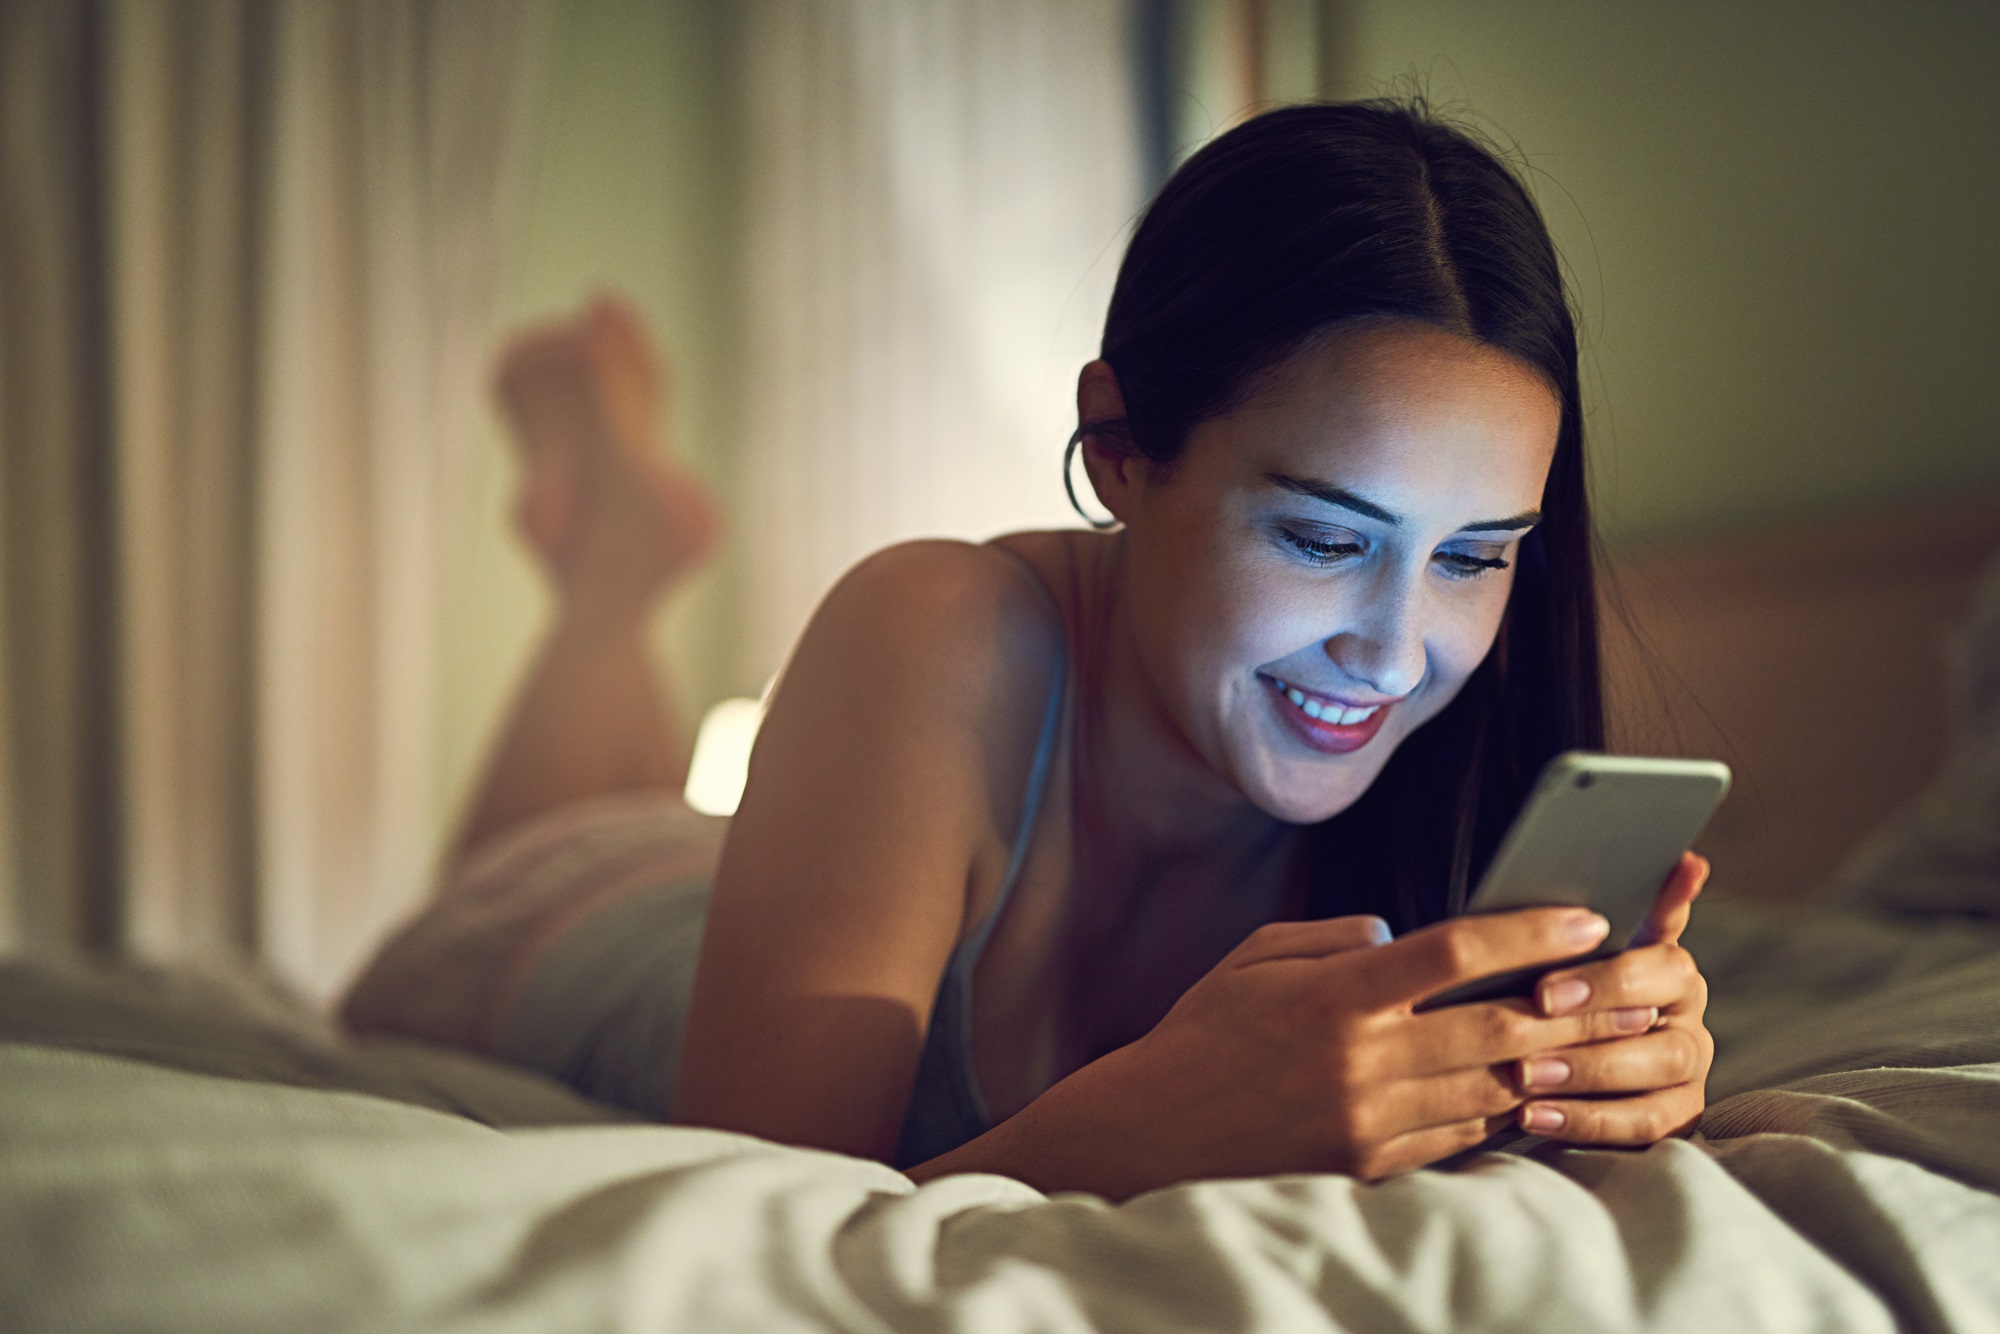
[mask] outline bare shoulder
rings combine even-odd
[[[992,703],[994,690],[1011,695],[1010,684],[1045,691],[1062,646],[1063,628],[1059,614],[1028,563],[998,547],[951,540],[919,540],[889,546],[858,563],[830,590],[800,646],[801,656],[818,651],[848,649],[864,653],[878,672],[902,668],[932,676],[946,693],[966,698],[965,686]],[[919,693],[935,698],[932,688]]]
[[[773,694],[717,874],[682,1059],[676,1116],[803,1143],[886,1157],[895,1144],[940,978],[969,921],[1002,870],[1061,640],[1061,624],[1026,568],[1006,553],[955,541],[900,544],[870,557],[845,574],[814,614]]]
[[[1036,576],[1028,563],[1002,546],[945,539],[927,539],[899,543],[880,550],[858,563],[839,581],[829,599],[850,600],[891,612],[896,609],[928,615],[947,614],[979,618],[990,617],[1006,628],[1020,631],[1055,630],[1048,595],[1035,587]]]
[[[870,556],[848,572],[822,600],[780,678],[754,752],[738,824],[752,826],[782,810],[784,822],[807,820],[836,805],[854,827],[902,828],[921,823],[965,857],[990,844],[992,829],[1004,826],[1030,766],[1040,722],[1062,661],[1062,624],[1031,570],[1006,552],[954,540],[901,543]],[[964,866],[944,882],[963,884]]]

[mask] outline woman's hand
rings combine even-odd
[[[1706,860],[1684,853],[1631,948],[1612,959],[1546,974],[1537,985],[1535,1002],[1540,1014],[1554,1017],[1596,1012],[1623,1016],[1642,1030],[1636,1035],[1538,1053],[1519,1062],[1514,1077],[1527,1102],[1520,1108],[1519,1125],[1535,1133],[1577,1143],[1638,1145],[1694,1130],[1705,1107],[1705,1080],[1714,1056],[1713,1039],[1702,1024],[1708,989],[1691,955],[1677,943],[1710,870]]]
[[[1523,1059],[1615,1038],[1652,1025],[1652,1012],[1588,1005],[1554,1018],[1517,999],[1413,1012],[1423,998],[1479,977],[1575,957],[1600,943],[1608,926],[1600,916],[1582,909],[1535,909],[1444,921],[1390,943],[1380,919],[1361,917],[1273,924],[1258,930],[1191,988],[1148,1035],[1076,1072],[992,1132],[912,1172],[921,1179],[957,1171],[999,1170],[1048,1189],[1087,1189],[1118,1197],[1187,1178],[1330,1169],[1370,1179],[1418,1167],[1478,1143],[1513,1121],[1524,1098],[1514,1075]]]

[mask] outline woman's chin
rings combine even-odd
[[[1315,757],[1309,760],[1286,760],[1269,754],[1260,758],[1264,761],[1251,767],[1255,778],[1241,785],[1245,795],[1258,808],[1277,820],[1299,825],[1317,824],[1343,812],[1364,794],[1380,772],[1383,760],[1373,755],[1358,754],[1339,757]]]

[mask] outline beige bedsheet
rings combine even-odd
[[[1633,1153],[1539,1149],[1365,1186],[1334,1175],[1183,1185],[1114,1208],[1090,1197],[1047,1197],[999,1177],[958,1177],[919,1188],[884,1166],[712,1132],[603,1122],[609,1115],[529,1077],[407,1047],[337,1048],[279,1024],[176,1009],[158,994],[120,1012],[121,981],[71,989],[35,1018],[33,977],[0,994],[14,1042],[0,1044],[0,1327],[9,1330],[1024,1330],[1028,1329],[1683,1330],[2000,1329],[2000,927],[1864,916],[1763,922],[1714,916],[1711,970],[1742,999],[1716,1017],[1727,1048],[1704,1138]],[[124,1041],[147,1059],[106,1054]]]

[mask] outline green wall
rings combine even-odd
[[[615,287],[635,298],[672,361],[675,447],[714,484],[726,491],[733,406],[734,250],[732,6],[708,0],[553,0],[547,53],[540,75],[538,128],[528,146],[514,264],[502,294],[503,328],[573,309],[600,288]],[[446,561],[434,792],[439,829],[449,826],[548,614],[548,596],[511,532],[515,460],[489,413],[476,441],[470,501]],[[692,712],[726,690],[726,570],[721,568],[692,586],[659,628],[661,656]]]
[[[2000,486],[2000,83],[2000,6],[1984,3],[1606,3],[1602,0],[1332,1],[1328,92],[1337,97],[1426,88],[1435,104],[1472,111],[1523,147],[1534,185],[1574,278],[1584,322],[1587,405],[1604,526],[1615,541],[1747,529]]]
[[[1442,106],[1470,111],[1519,145],[1574,278],[1584,323],[1586,388],[1602,518],[1614,542],[1751,529],[1893,503],[2000,489],[2000,104],[1990,70],[2000,61],[2000,6],[1973,3],[1631,4],[1576,0],[1323,0],[1317,23],[1327,92],[1346,97],[1422,87]],[[572,307],[603,284],[636,297],[675,361],[675,429],[683,453],[728,495],[736,312],[732,4],[717,0],[555,0],[538,132],[523,185],[526,221],[503,303],[510,324]],[[449,820],[546,615],[546,597],[506,529],[514,462],[489,422],[474,460],[474,497],[447,562],[436,795],[440,825]],[[727,560],[661,626],[662,655],[692,708],[756,684],[731,680]]]

